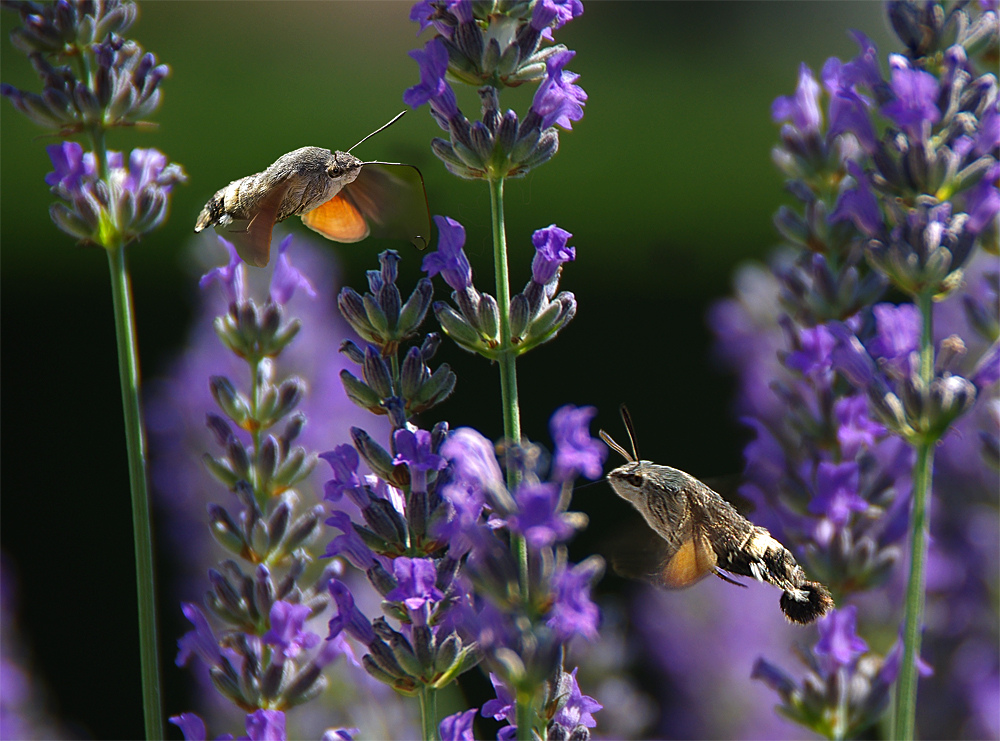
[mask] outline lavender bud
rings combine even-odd
[[[425,625],[413,625],[411,631],[413,638],[413,650],[421,668],[421,676],[432,676],[434,671],[435,661],[434,645],[435,641],[433,632],[429,626]]]
[[[208,576],[213,588],[213,596],[222,610],[220,617],[227,618],[234,618],[244,614],[246,607],[239,590],[229,579],[216,569],[209,569]]]
[[[371,346],[366,347],[363,371],[365,381],[378,396],[383,399],[393,395],[392,380],[391,374],[387,364],[382,358],[380,353]]]
[[[80,240],[94,241],[94,232],[91,226],[75,212],[62,203],[54,203],[49,208],[50,217],[59,229]]]
[[[282,692],[283,699],[287,707],[293,707],[309,701],[320,695],[327,688],[329,680],[322,673],[322,668],[314,663],[310,663],[291,680]]]
[[[490,344],[494,345],[499,343],[499,309],[496,301],[490,294],[483,294],[479,303],[476,318],[476,324],[482,337]]]
[[[416,347],[411,347],[404,358],[400,375],[400,393],[403,398],[409,400],[415,396],[429,377],[428,369],[424,364],[420,349]]]
[[[401,667],[390,647],[381,638],[375,638],[368,647],[369,651],[368,657],[370,655],[378,667],[396,679],[409,679],[410,675]]]
[[[430,280],[422,277],[418,282],[410,296],[400,311],[397,327],[397,331],[401,339],[412,336],[424,320],[433,296],[433,286]]]
[[[376,534],[393,544],[406,544],[406,529],[405,524],[397,511],[393,508],[391,503],[382,499],[372,498],[368,507],[362,509],[362,514],[366,522]]]
[[[483,74],[489,76],[495,73],[501,57],[501,50],[498,42],[496,38],[490,38],[485,45],[483,51],[480,62],[480,66]]]
[[[434,671],[435,675],[442,675],[448,673],[454,666],[459,658],[462,647],[462,643],[457,633],[451,633],[438,647],[434,657]]]
[[[357,427],[351,427],[351,436],[355,447],[370,469],[380,478],[387,480],[391,478],[394,466],[392,462],[392,456],[362,429]]]
[[[522,338],[529,320],[529,307],[528,300],[522,292],[512,297],[510,304],[510,320],[511,334],[512,338]]]
[[[375,414],[384,414],[385,410],[382,406],[382,398],[366,384],[346,370],[341,370],[340,376],[345,392],[349,399],[359,406]]]
[[[374,329],[378,333],[378,337],[382,338],[386,337],[389,332],[389,319],[382,308],[374,298],[366,294],[362,299],[364,306],[365,315],[369,323]]]
[[[209,504],[208,511],[210,528],[213,535],[222,547],[236,555],[241,555],[247,547],[239,526],[231,517],[226,509],[217,504]]]
[[[398,586],[397,581],[393,575],[388,572],[377,559],[370,568],[366,571],[366,575],[371,583],[381,595],[386,595]],[[404,618],[409,617],[404,614]]]
[[[319,534],[319,523],[323,520],[324,512],[322,504],[316,506],[296,519],[288,529],[288,534],[282,545],[283,551],[290,553],[309,543]]]
[[[259,691],[264,698],[276,698],[280,696],[282,686],[286,683],[291,676],[294,665],[293,663],[284,661],[273,661],[265,670],[260,679]]]
[[[364,301],[360,294],[349,287],[344,287],[338,295],[338,308],[345,319],[364,340],[376,342],[379,336],[374,327],[368,318]]]
[[[268,518],[267,526],[272,548],[282,541],[287,532],[292,510],[292,503],[285,499],[276,506]]]
[[[355,343],[351,340],[344,340],[338,350],[353,362],[359,365],[364,364],[364,351]]]
[[[395,688],[398,680],[398,678],[382,669],[368,653],[362,659],[363,668],[367,671],[370,676],[383,683]]]
[[[457,377],[447,364],[441,364],[423,385],[419,391],[411,400],[411,407],[414,413],[419,413],[435,406],[443,401],[453,392],[456,383]]]
[[[466,179],[475,179],[480,178],[484,175],[481,169],[474,168],[468,165],[466,160],[462,159],[456,152],[455,148],[451,143],[439,138],[434,138],[431,143],[431,147],[433,152],[445,165],[448,170],[457,176]]]
[[[471,352],[480,352],[486,349],[477,330],[473,327],[458,313],[447,304],[443,302],[435,302],[433,308],[437,319],[445,333],[461,347]]]
[[[265,565],[259,564],[255,572],[253,598],[253,606],[257,614],[264,616],[269,615],[272,606],[275,600],[275,595],[274,586],[271,580],[270,572]]]
[[[270,434],[262,442],[255,467],[258,475],[258,485],[261,489],[265,489],[276,472],[278,448],[277,442]]]
[[[290,487],[306,478],[312,472],[318,460],[318,456],[315,452],[307,454],[303,448],[299,447],[291,451],[288,457],[279,466],[272,480],[272,485],[279,490]]]

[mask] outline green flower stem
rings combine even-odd
[[[435,741],[437,738],[437,719],[436,698],[437,690],[431,687],[424,685],[419,692],[419,700],[421,715],[422,737],[424,741]]]
[[[137,580],[142,690],[146,739],[165,739],[161,699],[154,563],[144,433],[139,394],[139,371],[130,282],[124,243],[107,249],[112,289],[131,489]],[[102,151],[100,161],[106,161],[106,152]]]
[[[518,689],[516,696],[516,715],[517,733],[516,737],[518,741],[533,741],[533,705],[534,698],[532,694]]]
[[[895,713],[892,738],[907,741],[914,739],[917,687],[917,658],[920,652],[921,628],[925,597],[925,569],[927,553],[927,536],[929,530],[927,508],[931,488],[935,440],[926,436],[914,443],[917,456],[913,477],[913,500],[911,540],[910,571],[906,593],[902,664],[896,691]],[[934,352],[932,336],[932,298],[929,292],[925,292],[916,298],[922,321],[920,345],[920,375],[926,386],[933,380],[934,366]]]
[[[500,369],[501,393],[505,440],[515,444],[519,443],[521,437],[516,368],[516,354],[511,340],[510,313],[510,295],[503,201],[503,189],[504,181],[502,177],[490,180],[490,186],[496,293],[499,314],[500,346],[498,361]],[[523,601],[528,602],[528,565],[526,544],[523,538],[514,536],[512,544],[517,553],[520,570],[520,584]],[[508,462],[507,469],[507,485],[512,490],[516,486],[518,477],[517,468]]]

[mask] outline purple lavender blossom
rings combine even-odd
[[[293,237],[290,233],[279,243],[278,254],[270,286],[270,296],[274,302],[283,305],[287,304],[297,290],[301,290],[311,298],[315,298],[317,294],[310,282],[300,270],[293,267],[287,253]]]
[[[995,221],[1000,209],[1000,167],[1000,163],[995,162],[977,183],[968,193],[966,206],[969,214],[969,219],[966,225],[966,229],[974,234],[978,234],[991,226],[995,227]],[[994,120],[999,124],[995,127],[1000,127],[1000,117],[994,116]]]
[[[333,471],[334,477],[324,484],[324,499],[333,502],[340,501],[345,492],[360,509],[368,505],[368,497],[363,488],[363,483],[357,472],[360,461],[358,454],[354,447],[348,444],[338,445],[333,451],[322,452],[319,457],[328,462]]]
[[[393,571],[399,586],[385,595],[387,600],[403,602],[415,625],[426,625],[430,603],[440,601],[445,595],[436,587],[437,571],[433,559],[397,557],[393,562]]]
[[[205,741],[207,737],[207,730],[204,722],[197,714],[191,713],[184,713],[170,717],[169,722],[177,726],[183,734],[186,741]]]
[[[569,481],[580,473],[593,481],[601,476],[603,463],[607,455],[607,448],[602,442],[590,436],[589,425],[597,411],[595,407],[576,407],[568,405],[557,410],[550,420],[550,431],[555,445],[553,478],[564,481]]]
[[[275,646],[278,650],[279,654],[285,658],[294,658],[304,651],[314,648],[320,641],[320,636],[313,632],[306,630],[304,626],[312,611],[307,605],[290,603],[278,599],[272,606],[269,617],[270,628],[262,637],[263,643]]]
[[[566,262],[575,260],[575,248],[565,246],[572,234],[553,224],[545,228],[535,231],[532,236],[532,242],[536,249],[536,253],[532,261],[532,276],[534,281],[542,285],[548,284],[556,274],[561,265]]]
[[[908,377],[913,370],[911,359],[918,348],[921,326],[919,311],[913,304],[897,305],[882,303],[872,307],[876,325],[876,333],[868,344],[868,350],[879,363],[880,367],[894,377],[903,378]]]
[[[542,119],[542,129],[557,125],[567,130],[572,130],[571,121],[579,121],[583,116],[583,107],[588,96],[575,82],[580,75],[563,70],[564,65],[575,56],[575,51],[563,50],[546,58],[546,76],[536,92],[530,109]]]
[[[281,711],[261,709],[247,715],[246,720],[247,737],[242,737],[237,741],[285,741],[286,737],[285,728],[285,715]]]
[[[178,640],[178,646],[179,650],[175,662],[177,666],[184,666],[192,655],[197,655],[206,666],[220,666],[223,660],[218,641],[203,611],[199,606],[192,603],[183,603],[182,611],[187,619],[194,625],[194,629],[187,633]]]
[[[332,540],[323,557],[341,556],[358,569],[366,571],[375,564],[375,554],[362,539],[354,528],[350,515],[342,511],[334,511],[326,521],[326,524],[340,529],[343,533]]]
[[[441,741],[474,741],[473,728],[473,723],[476,713],[476,708],[471,709],[463,712],[456,713],[445,718],[439,723],[439,732]]]
[[[800,67],[798,85],[794,96],[781,96],[775,99],[772,105],[772,119],[777,122],[784,121],[791,121],[793,126],[803,134],[818,134],[822,123],[822,114],[820,110],[818,101],[820,89],[809,67],[803,63]]]
[[[337,579],[331,579],[329,589],[338,609],[338,614],[329,621],[330,634],[326,640],[332,640],[344,630],[354,638],[366,646],[370,645],[376,638],[374,631],[370,622],[355,605],[353,594],[346,584]]]
[[[819,464],[816,476],[816,489],[814,497],[809,501],[809,511],[823,516],[838,528],[847,524],[853,512],[865,512],[870,506],[858,493],[859,485],[859,466],[853,461],[836,464],[823,461]]]
[[[412,470],[426,471],[431,470],[440,470],[448,464],[443,457],[432,452],[431,441],[431,432],[419,429],[413,431],[406,429],[398,429],[393,435],[397,453],[393,460],[394,465],[406,464]]]
[[[440,273],[448,284],[457,292],[472,287],[472,270],[462,248],[465,242],[465,229],[458,221],[444,216],[435,216],[434,219],[440,235],[437,251],[429,254],[423,259],[422,270],[430,277]]]
[[[920,140],[926,138],[931,126],[942,118],[936,103],[939,92],[937,79],[932,75],[919,69],[913,69],[908,60],[900,55],[890,55],[891,77],[890,88],[895,98],[881,108],[882,114],[891,119],[913,139]]]
[[[505,720],[512,725],[515,721],[515,699],[513,694],[498,676],[490,672],[489,677],[496,695],[496,699],[488,700],[483,706],[481,712],[483,717],[491,717],[497,720]]]
[[[558,509],[561,491],[557,485],[545,483],[525,483],[520,486],[515,495],[519,511],[507,520],[511,530],[524,536],[530,547],[537,549],[544,548],[569,538],[573,532],[572,526],[567,523],[562,513]]]
[[[825,657],[828,662],[830,672],[836,667],[850,667],[857,658],[868,650],[867,643],[856,634],[857,607],[852,604],[843,608],[834,610],[818,622],[820,637],[813,651],[817,656]]]
[[[591,728],[596,727],[596,721],[592,714],[602,709],[602,705],[593,698],[582,694],[576,679],[578,668],[574,668],[568,675],[571,679],[569,695],[565,706],[552,719],[568,729],[572,729],[579,725]]]
[[[877,201],[871,189],[868,177],[860,166],[852,160],[847,163],[847,167],[856,184],[855,188],[844,190],[841,194],[834,210],[830,216],[831,222],[849,220],[854,223],[857,229],[867,236],[874,236],[881,231],[883,224],[882,214]]]
[[[601,565],[593,561],[588,560],[574,566],[562,566],[553,577],[555,597],[547,623],[555,632],[561,642],[567,642],[577,634],[588,640],[597,640],[600,615],[597,605],[590,598],[591,585]]]
[[[444,42],[439,38],[435,37],[426,44],[423,50],[412,50],[409,55],[419,64],[421,82],[405,91],[403,101],[415,109],[427,102],[432,108],[445,122],[459,116],[455,94],[445,77],[448,66],[448,53]],[[423,28],[424,21],[420,20]]]
[[[486,491],[504,485],[504,478],[496,459],[495,446],[480,433],[472,428],[462,427],[451,432],[441,449],[441,455],[453,463],[457,479],[479,491]]]
[[[213,282],[218,282],[228,303],[232,304],[246,299],[245,274],[245,267],[233,244],[219,235],[218,238],[219,244],[225,248],[229,255],[229,260],[226,265],[213,268],[203,275],[199,281],[199,287],[204,289]]]

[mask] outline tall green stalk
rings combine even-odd
[[[437,690],[424,684],[420,690],[418,695],[421,715],[421,724],[423,741],[436,741],[438,736],[437,729],[437,717],[436,700]]]
[[[929,529],[927,510],[932,481],[934,448],[936,437],[926,434],[915,442],[916,458],[913,480],[913,505],[911,527],[910,571],[906,592],[902,664],[896,690],[895,711],[892,738],[907,741],[914,739],[917,687],[917,658],[920,652],[922,619],[925,599],[925,569],[927,553],[927,537]],[[934,352],[932,336],[932,298],[930,292],[926,291],[916,298],[922,324],[919,361],[919,374],[925,385],[932,383],[934,371]]]
[[[160,678],[153,546],[146,464],[145,443],[140,401],[139,367],[130,281],[124,243],[107,249],[113,300],[132,503],[138,601],[142,690],[145,734],[147,739],[163,739],[164,733]]]
[[[490,187],[496,294],[499,315],[500,351],[498,358],[501,386],[501,397],[504,425],[504,438],[511,444],[518,444],[521,438],[515,350],[512,342],[510,320],[510,294],[503,200],[504,177],[489,180]],[[518,691],[516,699],[517,734],[518,741],[532,741],[532,727],[533,695]],[[530,599],[527,544],[522,536],[511,534],[511,544],[516,553],[519,566],[519,582],[522,600],[526,604]],[[518,482],[519,474],[514,464],[508,458],[507,471],[507,487],[512,491]]]

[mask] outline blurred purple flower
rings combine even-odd
[[[194,625],[194,629],[183,635],[178,641],[179,650],[175,662],[177,666],[184,666],[192,655],[197,655],[207,667],[217,667],[222,665],[223,659],[218,642],[205,614],[198,605],[191,603],[183,603],[182,611],[186,618]]]
[[[245,270],[244,264],[232,243],[218,235],[217,240],[227,251],[230,259],[226,265],[213,268],[203,275],[199,281],[199,287],[204,289],[212,283],[218,281],[228,304],[236,303],[246,299]]]
[[[278,649],[279,654],[285,658],[295,658],[304,650],[309,650],[320,643],[320,636],[304,628],[305,622],[309,617],[312,611],[307,605],[290,603],[279,599],[272,605],[269,616],[270,628],[262,637],[263,643],[274,646]]]
[[[191,713],[183,713],[178,715],[169,717],[169,722],[177,726],[181,731],[186,741],[205,741],[207,737],[207,730],[204,722],[197,714]]]
[[[937,79],[931,74],[911,67],[907,59],[900,55],[890,55],[891,79],[889,84],[895,99],[881,107],[881,113],[890,119],[913,139],[922,140],[933,124],[940,120],[941,113],[936,104],[939,92]]]
[[[836,343],[835,339],[825,325],[799,329],[798,337],[801,348],[788,354],[785,362],[788,367],[797,370],[805,376],[814,378],[820,383],[828,383],[831,371],[831,353]]]
[[[859,480],[858,464],[853,461],[846,461],[838,464],[823,462],[819,463],[816,478],[815,494],[808,504],[809,511],[823,516],[837,527],[846,525],[852,512],[865,512],[870,505],[858,494]]]
[[[828,668],[831,672],[838,667],[850,667],[859,656],[868,650],[867,643],[856,634],[857,607],[853,605],[833,610],[817,623],[820,637],[812,652],[820,657],[826,657],[831,664]]]
[[[368,497],[357,471],[360,460],[357,452],[351,444],[343,444],[338,446],[333,450],[319,454],[320,458],[328,462],[333,471],[334,478],[324,483],[324,499],[333,502],[339,502],[345,492],[360,509],[368,505]]]
[[[472,274],[471,267],[463,250],[465,239],[465,229],[458,221],[444,216],[435,216],[434,220],[439,230],[438,250],[429,254],[423,259],[422,268],[429,278],[441,273],[447,284],[456,291],[461,291],[472,286]]]
[[[330,634],[326,640],[331,640],[344,631],[366,646],[370,645],[376,637],[370,621],[365,617],[355,605],[354,597],[347,585],[337,579],[331,579],[328,587],[338,609],[338,614],[329,621]]]
[[[580,725],[590,728],[596,727],[596,721],[591,714],[600,710],[604,707],[593,698],[582,694],[576,679],[578,668],[574,668],[572,672],[568,674],[570,678],[570,692],[566,704],[552,719],[569,730],[571,730]]]
[[[900,378],[909,376],[912,370],[911,359],[912,354],[917,351],[920,336],[921,322],[918,308],[912,304],[893,305],[886,303],[879,303],[872,308],[876,323],[876,334],[868,344],[868,349],[872,357],[876,359],[881,367],[895,377]]]
[[[366,571],[375,564],[375,555],[353,527],[350,515],[342,511],[333,511],[330,517],[326,520],[326,524],[340,529],[342,534],[334,538],[327,547],[324,557],[341,556],[358,569]]]
[[[794,96],[781,96],[775,99],[772,105],[772,119],[777,122],[786,121],[791,121],[793,126],[802,134],[818,134],[822,123],[822,115],[819,105],[819,98],[820,88],[813,76],[812,72],[806,64],[802,63],[800,67],[798,84]]]
[[[994,162],[978,182],[968,192],[967,197],[966,208],[969,214],[969,218],[966,224],[966,229],[974,234],[978,234],[990,225],[994,225],[997,215],[1000,211],[1000,189],[997,184],[1000,179],[1000,163]],[[995,115],[994,120],[1000,121]]]
[[[441,448],[441,455],[453,464],[456,479],[481,491],[487,491],[495,487],[504,487],[503,475],[496,459],[495,446],[480,433],[473,428],[463,427],[455,430],[450,433]]]
[[[572,534],[573,530],[558,510],[560,490],[557,485],[546,483],[523,483],[518,487],[515,497],[518,507],[518,512],[507,519],[511,530],[524,536],[529,546],[535,549],[540,549],[566,539]]]
[[[444,718],[439,725],[439,732],[441,741],[474,741],[473,728],[473,723],[477,710],[473,708],[466,711],[453,714]]]
[[[886,433],[885,427],[871,419],[868,415],[868,402],[863,394],[839,398],[834,405],[834,417],[837,423],[837,438],[841,448],[841,453],[845,459],[853,459],[862,448],[874,448],[877,439]]]
[[[497,675],[490,672],[489,677],[497,698],[487,701],[483,706],[481,711],[482,717],[491,717],[497,720],[506,720],[509,724],[513,725],[516,719],[515,712],[516,708],[514,695]]]
[[[883,225],[883,218],[878,203],[872,190],[867,176],[861,166],[851,159],[846,165],[856,184],[855,188],[846,190],[842,192],[830,217],[831,223],[846,220],[853,222],[857,229],[867,236],[871,237],[879,233]]]
[[[597,605],[591,599],[590,592],[593,581],[601,569],[601,565],[598,561],[589,559],[572,567],[563,565],[553,577],[555,598],[546,623],[556,632],[559,642],[567,642],[577,634],[588,640],[595,640],[598,636],[598,627],[600,615]]]
[[[270,296],[277,304],[286,305],[296,291],[300,289],[311,298],[315,298],[317,294],[310,282],[301,271],[292,266],[287,254],[288,249],[292,241],[292,235],[290,234],[279,243],[278,254],[270,286]]]
[[[550,420],[550,431],[555,445],[553,478],[563,481],[571,481],[579,472],[593,481],[600,478],[604,461],[607,455],[607,448],[602,442],[590,436],[589,425],[597,411],[595,407],[576,407],[569,405],[562,407],[555,412]]]
[[[246,722],[247,737],[240,737],[239,741],[286,741],[285,716],[282,711],[261,709],[247,715]]]

